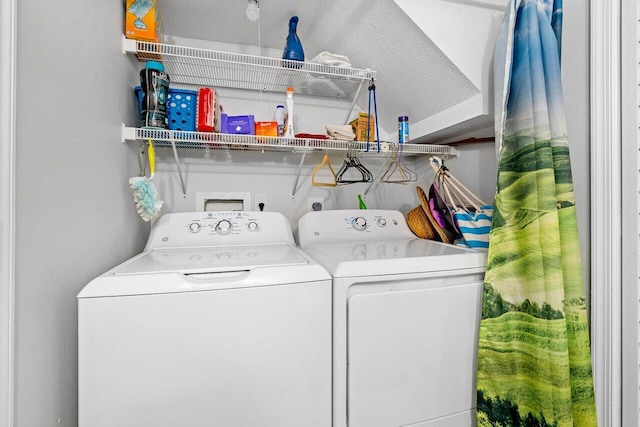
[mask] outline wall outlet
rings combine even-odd
[[[319,211],[324,209],[324,198],[322,197],[311,197],[307,199],[307,210],[310,211]]]

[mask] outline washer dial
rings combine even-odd
[[[352,220],[352,226],[355,230],[362,231],[366,229],[367,223],[365,218],[363,217],[357,217]]]
[[[230,233],[232,229],[232,225],[230,221],[226,220],[223,220],[219,221],[215,228],[215,229],[217,233],[222,235],[226,235]]]

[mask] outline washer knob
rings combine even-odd
[[[387,223],[385,218],[378,218],[377,221],[378,226],[383,227],[385,227]]]
[[[202,226],[198,223],[192,223],[188,225],[189,229],[192,233],[196,233],[200,231],[201,227]]]
[[[367,223],[365,218],[361,217],[357,217],[352,220],[352,226],[355,230],[362,231],[366,229]]]
[[[223,235],[228,234],[231,232],[232,226],[231,222],[227,220],[221,220],[216,226],[215,228],[216,232]]]
[[[251,231],[257,231],[259,227],[257,223],[252,221],[253,222],[249,222],[247,226],[250,232]]]

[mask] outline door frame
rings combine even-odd
[[[0,0],[0,93],[4,94],[0,98],[0,427],[10,427],[14,425],[14,374],[15,280],[14,263],[15,245],[15,148],[16,39],[16,14],[17,0]]]
[[[622,227],[621,222],[622,202],[621,179],[621,68],[620,48],[621,14],[621,0],[602,1],[590,0],[590,79],[591,141],[590,160],[591,189],[591,300],[592,354],[596,399],[599,425],[616,427],[621,425],[622,380],[621,376],[622,362],[622,264]]]
[[[622,311],[621,315],[622,333],[621,425],[626,426],[639,425],[639,400],[640,372],[638,367],[639,353],[639,290],[640,265],[638,256],[640,245],[640,222],[638,214],[640,210],[640,158],[637,154],[640,147],[640,118],[638,114],[640,72],[638,46],[640,39],[640,26],[638,22],[640,10],[640,1],[623,1],[621,8],[621,152],[627,154],[621,158],[621,178],[622,202],[622,224],[621,233],[622,245],[621,264],[622,272],[621,283]]]

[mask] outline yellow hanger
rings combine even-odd
[[[312,185],[315,186],[336,187],[337,183],[336,175],[331,165],[330,160],[328,154],[325,154],[321,163],[315,167],[312,173]],[[329,181],[324,182],[320,182],[316,181],[316,175],[325,165],[330,172]]]

